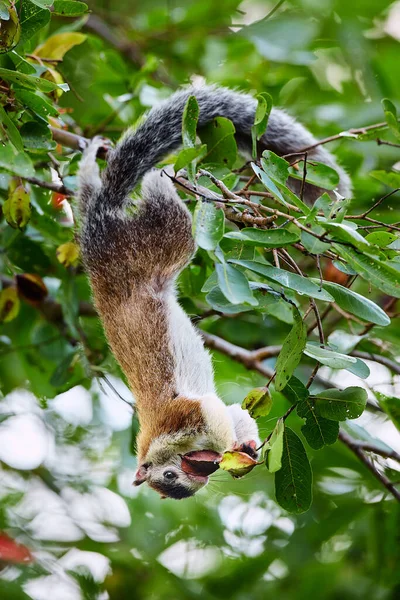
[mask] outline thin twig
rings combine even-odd
[[[74,192],[63,184],[55,182],[49,182],[39,179],[35,177],[21,177],[26,181],[32,184],[52,191],[67,196],[73,196]]]
[[[352,439],[348,434],[341,430],[339,433],[339,438],[360,460],[369,470],[373,475],[394,497],[400,503],[400,492],[396,489],[395,484],[390,481],[384,474],[377,470],[371,459],[369,458],[359,446],[358,442]]]
[[[370,442],[355,440],[353,440],[354,445],[357,445],[361,450],[371,452],[378,455],[388,459],[392,459],[400,463],[400,454],[390,448],[386,449],[376,445]]]
[[[350,140],[354,136],[361,135],[367,132],[375,129],[379,129],[387,126],[387,122],[383,122],[375,124],[358,128],[353,128],[325,138],[318,141],[313,144],[306,147],[302,148],[295,152],[289,154],[283,155],[283,158],[303,154],[321,145],[324,145],[331,142],[339,139],[348,138],[347,134],[351,134]]]
[[[396,188],[379,199],[374,203],[375,204],[363,213],[359,215],[350,215],[346,218],[350,219],[355,220],[360,220],[365,219],[366,216],[380,205],[383,201],[399,191],[400,191],[400,188]]]
[[[285,0],[279,0],[278,2],[263,19],[263,21],[265,21],[271,17],[280,7],[284,4]]]
[[[400,148],[400,144],[395,143],[380,139],[381,138],[377,138],[376,141],[378,145],[385,145],[393,147]]]
[[[306,180],[307,174],[307,158],[308,154],[306,151],[304,154],[304,158],[303,175],[301,184],[300,195],[301,200],[303,201],[304,197],[304,193]]]
[[[384,356],[373,353],[355,350],[351,352],[351,356],[372,361],[383,365],[390,369],[393,372],[400,375],[400,364]]]

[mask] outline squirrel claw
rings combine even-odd
[[[242,452],[249,455],[251,457],[255,459],[257,459],[258,455],[257,450],[257,442],[254,440],[250,440],[248,441],[240,444],[236,442],[233,447],[233,450],[236,451]]]

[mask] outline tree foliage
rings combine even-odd
[[[398,3],[383,1],[307,0],[259,3],[254,0],[121,2],[62,0],[0,0],[0,197],[1,201],[0,382],[0,498],[0,591],[5,598],[43,598],[55,584],[62,598],[153,598],[261,598],[275,594],[282,598],[359,598],[394,599],[399,593],[399,438],[400,256],[398,72]],[[214,353],[219,394],[228,402],[240,402],[257,418],[264,441],[259,465],[238,451],[226,454],[209,487],[193,500],[160,503],[152,492],[132,489],[136,424],[122,374],[109,349],[94,309],[75,238],[76,173],[85,140],[99,134],[114,142],[127,127],[141,121],[147,109],[188,81],[200,79],[252,92],[258,102],[252,134],[253,158],[250,164],[238,151],[233,123],[221,116],[199,130],[197,99],[189,98],[182,122],[182,148],[163,162],[174,170],[176,187],[192,212],[197,254],[178,279],[180,299]],[[257,157],[257,143],[266,128],[272,105],[283,106],[307,124],[320,141],[335,152],[353,179],[352,199],[326,192],[311,207],[305,203],[302,190],[308,182],[332,192],[339,183],[336,171],[309,158],[307,152],[281,157],[268,150]],[[299,181],[299,194],[292,192],[288,179]]]

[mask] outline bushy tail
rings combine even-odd
[[[91,270],[99,269],[100,264],[117,266],[113,259],[118,239],[118,252],[120,256],[129,256],[131,267],[141,277],[148,272],[160,271],[161,265],[168,276],[177,272],[189,260],[193,249],[193,242],[190,229],[190,216],[166,177],[149,173],[143,182],[142,199],[137,206],[138,211],[134,218],[134,226],[123,210],[132,189],[167,153],[176,149],[181,143],[182,117],[187,99],[192,95],[196,96],[199,106],[199,127],[204,126],[217,116],[224,116],[234,123],[238,140],[241,146],[251,147],[251,133],[256,107],[256,100],[248,95],[222,88],[207,86],[199,88],[187,88],[174,94],[170,98],[151,110],[146,120],[134,131],[130,130],[108,155],[108,164],[101,178],[96,161],[96,152],[105,142],[100,138],[95,138],[84,152],[79,173],[79,200],[83,224],[80,235],[81,246],[88,266]],[[269,149],[281,155],[292,153],[314,144],[315,140],[309,131],[282,110],[272,109],[267,130],[259,142],[262,148]],[[340,176],[339,193],[349,198],[350,188],[350,179],[331,154],[323,147],[315,147],[308,156],[335,168]],[[305,199],[311,202],[320,195],[321,190],[306,184]],[[299,182],[294,180],[293,189]],[[159,243],[162,235],[163,243]]]
[[[199,127],[204,126],[217,116],[226,117],[234,123],[238,139],[250,148],[251,133],[257,101],[249,95],[223,88],[206,86],[201,88],[190,87],[176,93],[150,111],[145,121],[134,131],[130,130],[109,155],[107,167],[103,175],[103,185],[109,199],[115,207],[123,205],[127,196],[145,174],[153,167],[168,153],[176,149],[181,144],[182,116],[187,99],[192,95],[196,96],[199,106]],[[261,147],[272,150],[278,154],[287,154],[295,152],[316,142],[315,138],[299,123],[280,109],[272,109],[267,130],[260,143]],[[337,163],[334,157],[323,147],[317,147],[309,153],[309,157],[329,165],[339,173],[340,179],[338,190],[342,195],[348,197],[351,189],[349,177]]]

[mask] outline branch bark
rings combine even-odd
[[[400,454],[395,451],[391,449],[385,449],[378,446],[372,443],[357,440],[353,440],[354,445],[358,446],[361,450],[374,453],[382,457],[387,459],[389,458],[394,460],[400,463]]]
[[[339,431],[339,439],[352,451],[374,476],[394,497],[400,503],[400,493],[397,489],[394,483],[393,483],[382,473],[377,469],[371,459],[367,456],[359,445],[357,441],[353,440],[348,434],[343,431]]]

